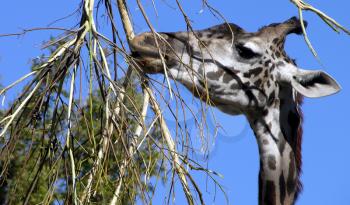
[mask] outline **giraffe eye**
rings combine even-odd
[[[251,49],[247,47],[246,47],[242,44],[237,44],[236,47],[237,53],[238,51],[239,56],[245,59],[250,59],[255,58],[259,56],[260,56],[260,54],[255,52]]]

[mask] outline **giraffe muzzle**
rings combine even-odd
[[[168,37],[166,34],[155,34],[148,32],[139,35],[134,38],[130,43],[130,48],[132,52],[132,56],[145,73],[160,73],[164,71],[164,68],[162,60],[163,58],[166,67],[170,67],[175,63],[172,59],[171,54],[171,48],[168,42],[167,43]],[[154,39],[156,35],[157,40]]]

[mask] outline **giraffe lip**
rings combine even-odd
[[[162,73],[163,69],[162,63],[158,53],[154,52],[142,51],[132,51],[131,55],[134,59],[137,64],[141,67],[144,72],[149,74]]]
[[[137,42],[133,42],[133,40],[130,45],[131,52],[131,56],[136,60],[136,62],[144,66],[149,67],[158,67],[158,60],[159,62],[161,58],[158,51],[158,48],[151,46],[147,46],[141,45]]]
[[[132,57],[140,60],[148,58],[153,58],[155,59],[160,58],[159,53],[157,52],[152,51],[148,50],[139,49],[137,50],[132,50],[131,55]]]

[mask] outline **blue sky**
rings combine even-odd
[[[349,189],[350,185],[350,135],[348,130],[350,123],[350,82],[348,78],[350,73],[348,66],[350,42],[350,36],[336,34],[315,15],[311,13],[305,13],[304,17],[309,22],[308,33],[311,40],[321,59],[322,65],[313,57],[301,36],[292,35],[288,37],[286,48],[287,54],[296,59],[299,66],[308,69],[323,69],[334,77],[342,87],[342,91],[336,95],[319,99],[306,99],[303,108],[305,118],[304,125],[303,152],[303,169],[302,180],[305,188],[298,200],[297,205],[312,204],[322,205],[333,204],[345,205],[350,203]],[[257,204],[258,149],[254,136],[243,116],[229,116],[214,109],[217,120],[223,128],[219,130],[218,136],[211,146],[208,168],[222,174],[224,178],[219,180],[227,192],[231,204]],[[0,10],[1,26],[0,33],[7,33],[20,32],[22,28],[44,27],[53,21],[69,14],[74,11],[79,2],[70,0],[50,1],[38,0],[36,1],[3,1]],[[297,10],[290,4],[289,0],[279,0],[263,1],[259,0],[237,1],[216,0],[209,3],[222,13],[227,21],[235,23],[249,31],[254,31],[264,25],[285,20],[297,14]],[[3,85],[7,85],[29,71],[31,60],[42,53],[40,49],[42,42],[49,39],[50,34],[54,36],[59,33],[38,31],[21,37],[7,38],[0,38],[0,81]],[[176,8],[174,1],[159,1],[155,2],[159,16],[154,15],[151,1],[143,1],[151,20],[157,31],[177,31],[186,29],[182,16]],[[205,28],[223,21],[213,17],[207,9],[202,10],[201,1],[197,0],[183,1],[183,5],[193,23],[194,28]],[[349,12],[350,4],[349,0],[319,1],[309,1],[350,29]],[[149,30],[141,18],[140,12],[133,1],[129,9],[133,13],[136,33]],[[209,204],[225,204],[225,199],[219,191],[213,203],[214,191],[212,184],[209,184],[208,191],[203,193]],[[73,16],[55,25],[61,27],[73,27],[79,20],[77,16]],[[193,174],[195,178],[202,181],[201,186],[205,191],[206,175]],[[174,204],[185,204],[183,196],[179,193]],[[6,102],[10,101],[19,89],[9,92]],[[159,196],[154,199],[154,204],[163,204],[163,196]],[[181,93],[190,100],[189,91],[182,89]],[[193,129],[193,141],[196,141],[197,130]],[[214,120],[209,120],[210,124],[214,126]],[[195,100],[193,108],[199,104]]]

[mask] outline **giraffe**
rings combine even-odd
[[[190,32],[160,32],[156,42],[154,33],[145,32],[135,37],[130,44],[132,55],[145,74],[164,73],[163,62],[167,65],[166,71],[169,77],[182,84],[191,91],[193,95],[203,100],[209,97],[213,105],[224,112],[233,115],[245,115],[255,135],[258,144],[260,160],[259,181],[259,193],[258,200],[260,205],[287,205],[294,204],[302,188],[300,180],[301,164],[302,113],[300,108],[303,96],[313,98],[330,95],[340,91],[340,86],[330,75],[320,70],[305,70],[298,67],[294,61],[284,51],[286,36],[291,33],[302,34],[301,22],[295,16],[286,21],[265,26],[254,32],[247,32],[237,25],[230,23],[226,23],[201,30]],[[162,63],[160,53],[164,60]]]

